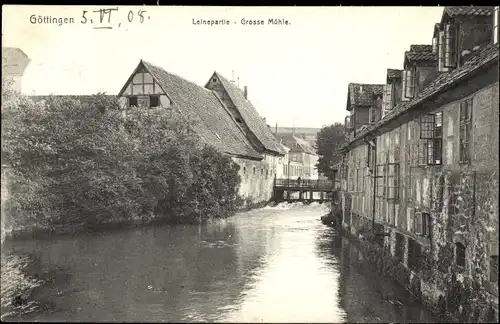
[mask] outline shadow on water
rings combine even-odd
[[[437,317],[423,307],[423,305],[401,286],[382,275],[377,270],[349,240],[341,235],[340,230],[332,228],[328,228],[317,237],[317,252],[321,257],[337,260],[340,274],[338,289],[340,300],[338,306],[346,310],[348,323],[371,322],[412,323],[444,323],[443,319]]]

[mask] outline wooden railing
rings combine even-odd
[[[299,187],[301,188],[316,189],[334,189],[334,183],[329,180],[312,180],[306,179],[298,181],[297,179],[275,179],[275,187],[291,188],[295,188]]]

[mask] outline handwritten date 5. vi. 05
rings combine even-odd
[[[135,23],[139,23],[141,24],[150,19],[150,17],[145,10],[125,10],[119,11],[119,8],[108,8],[106,9],[102,9],[90,11],[84,10],[82,12],[82,16],[81,23],[86,24],[93,25],[93,29],[111,29],[114,27],[118,28],[125,24]]]

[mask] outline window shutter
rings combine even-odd
[[[409,100],[409,98],[407,98],[405,94],[406,92],[406,87],[407,75],[407,71],[405,70],[403,71],[402,72],[402,100],[405,101]]]
[[[387,105],[386,109],[388,110],[392,110],[393,105],[392,104],[392,97],[393,99],[392,90],[393,84],[388,84],[387,87],[387,95],[386,93],[387,100],[386,98]]]
[[[499,32],[498,28],[499,22],[499,7],[497,6],[495,7],[494,8],[494,15],[493,34],[493,40],[494,44],[497,44],[498,42]]]
[[[445,67],[444,63],[445,49],[444,31],[440,31],[439,33],[438,44],[438,71],[441,72],[446,72],[449,70]]]
[[[437,37],[433,37],[432,42],[432,51],[435,55],[436,54],[438,49],[437,48]]]
[[[382,102],[382,109],[383,111],[387,110],[387,85],[383,85]]]
[[[451,68],[457,67],[456,66],[456,29],[455,25],[451,24],[446,24],[445,27],[445,50],[444,63],[444,67]]]
[[[408,98],[413,98],[414,94],[414,70],[412,69],[410,69],[406,71],[405,93],[405,96]]]
[[[414,231],[415,229],[415,234],[420,235],[422,235],[422,214],[421,212],[417,212],[416,214],[415,212],[415,224]]]

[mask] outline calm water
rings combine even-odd
[[[52,274],[53,279],[37,292],[37,298],[53,306],[51,311],[33,313],[17,319],[28,321],[142,321],[163,322],[167,321],[310,322],[439,322],[398,286],[379,277],[352,246],[333,229],[323,226],[319,219],[327,210],[321,205],[302,206],[297,204],[257,210],[239,214],[233,218],[204,226],[153,227],[110,232],[98,234],[12,242],[7,242],[4,248],[8,253],[28,253],[36,255],[40,260],[39,272]]]

